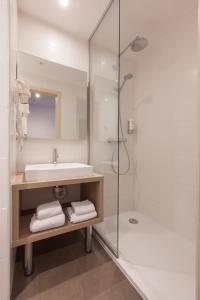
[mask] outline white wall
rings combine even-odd
[[[18,18],[19,20],[18,26],[19,26],[18,38],[19,50],[23,52],[37,56],[45,59],[51,61],[74,68],[82,70],[88,72],[88,48],[87,41],[76,37],[70,34],[57,29],[30,16],[20,13]]]
[[[138,180],[135,176],[135,163],[134,165],[135,157],[135,147],[137,140],[137,134],[128,134],[128,119],[135,119],[133,108],[134,77],[126,82],[123,88],[120,93],[120,111],[122,122],[122,127],[124,135],[127,141],[126,144],[128,151],[130,162],[130,170],[125,174],[120,176],[119,193],[119,208],[121,213],[135,209],[133,198],[133,194],[135,189],[134,180]],[[134,62],[123,57],[121,57],[120,70],[120,79],[122,84],[125,75],[129,73],[134,74],[135,73]],[[120,149],[119,156],[119,160],[120,170],[123,174],[128,168],[128,156],[126,152],[123,144],[120,144],[119,151]],[[121,128],[120,130],[120,136],[121,134]]]
[[[11,0],[10,3],[10,125],[9,133],[10,135],[10,185],[16,173],[16,154],[17,156],[16,147],[16,126],[15,101],[15,96],[14,89],[16,76],[17,54],[17,27],[18,29],[17,22],[17,1],[15,0]],[[11,249],[10,262],[10,269],[11,277],[10,275],[11,288],[12,290],[12,285],[14,273],[15,259],[15,249]],[[11,231],[11,237],[12,235],[12,190],[10,188],[11,218],[10,216]]]
[[[13,28],[16,24],[16,1],[0,1],[0,28],[1,26],[0,39],[0,83],[1,96],[0,105],[0,196],[1,194],[0,201],[0,268],[1,272],[0,289],[0,299],[4,300],[9,300],[10,298],[10,274],[10,265],[11,267],[11,273],[13,263],[10,249],[11,245],[10,244],[11,234],[10,230],[11,214],[11,201],[10,182],[11,182],[13,173],[15,173],[15,151],[11,156],[9,152],[9,141],[11,150],[12,141],[14,141],[15,135],[13,134],[12,127],[14,117],[13,110],[13,106],[10,101],[10,96],[12,100],[12,93],[10,93],[10,83],[12,85],[15,72],[16,45],[14,37],[9,46],[9,33],[13,36]],[[12,72],[10,77],[9,70]],[[9,15],[11,23],[9,23]],[[9,115],[11,116],[10,121],[9,120]],[[9,32],[9,28],[12,30]],[[10,133],[8,132],[10,127]],[[11,47],[11,52],[9,47]]]
[[[117,174],[112,171],[112,157],[114,152],[113,166],[117,172],[117,166],[118,152],[117,144],[108,143],[109,138],[118,138],[118,94],[116,90],[117,86],[118,71],[117,68],[118,64],[117,45],[115,45],[116,53],[99,45],[103,39],[104,30],[92,41],[92,63],[91,92],[92,99],[91,108],[91,161],[94,165],[97,171],[102,172],[105,177],[104,198],[105,196],[105,216],[113,215],[117,214],[117,198],[118,184]],[[121,93],[121,109],[123,120],[123,127],[125,138],[128,140],[126,144],[129,150],[131,163],[131,167],[128,173],[124,175],[120,175],[120,186],[119,190],[120,206],[120,212],[125,212],[134,209],[133,192],[133,182],[134,178],[133,165],[133,152],[135,140],[135,135],[127,135],[127,119],[133,117],[132,109],[132,99],[131,95],[134,88],[129,80]],[[119,162],[120,166],[120,173],[126,172],[128,165],[128,158],[125,154],[124,145],[120,144],[120,158]],[[123,80],[123,74],[132,73],[134,64],[131,60],[123,60],[121,63],[121,75],[122,73],[121,84]]]
[[[194,10],[186,11],[176,18],[175,22],[171,22],[163,27],[157,28],[156,34],[152,34],[147,48],[137,54],[128,54],[135,58],[135,63],[132,68],[133,78],[124,89],[121,99],[123,114],[123,119],[125,123],[130,114],[135,118],[138,129],[133,148],[129,150],[134,160],[134,177],[132,183],[134,188],[132,194],[135,208],[141,212],[191,240],[195,240],[196,204],[196,180],[197,158],[197,28],[197,17]],[[121,64],[123,72],[122,76],[131,69],[125,68],[123,58]],[[127,92],[131,84],[131,93]]]
[[[126,14],[122,14],[121,25],[121,38],[126,40],[121,50],[137,35],[143,36],[148,39],[148,45],[146,49],[137,53],[129,50],[121,56],[120,75],[122,82],[124,74],[133,73],[133,78],[127,82],[120,94],[120,103],[123,127],[131,162],[131,169],[127,175],[120,176],[119,188],[120,198],[120,212],[136,209],[153,219],[190,240],[195,240],[196,230],[195,226],[196,218],[196,179],[197,157],[197,34],[198,29],[196,0],[190,2],[186,1],[176,1],[176,14],[174,8],[173,1],[165,3],[167,9],[159,7],[161,15],[156,14],[153,6],[150,10],[142,11],[147,2],[124,0],[121,4],[121,11],[126,10]],[[109,25],[103,24],[93,38],[91,47],[92,69],[91,94],[92,98],[91,113],[91,155],[92,163],[105,174],[105,215],[116,214],[117,195],[115,191],[117,190],[116,177],[111,169],[112,147],[98,137],[98,127],[105,136],[108,132],[108,118],[115,123],[116,105],[109,106],[110,98],[104,103],[108,90],[106,82],[113,81],[113,87],[115,78],[112,65],[116,65],[114,53],[102,49],[101,45],[109,33]],[[137,126],[137,135],[127,135],[127,122],[129,118],[135,119]],[[120,146],[120,171],[124,170],[127,165],[127,157],[121,144]],[[97,77],[104,79],[104,94],[99,95]],[[152,5],[154,1],[149,1],[148,6]],[[157,1],[154,5],[163,6]],[[168,23],[168,16],[173,16]],[[113,29],[113,40],[116,33]],[[127,13],[127,7],[132,9]],[[115,161],[117,157],[116,150]]]
[[[113,164],[117,172],[117,145],[116,145],[107,142],[109,138],[117,139],[117,134],[118,122],[117,118],[118,102],[118,97],[115,91],[117,84],[117,73],[113,68],[113,66],[117,66],[117,54],[101,46],[101,41],[104,31],[100,31],[99,35],[94,37],[91,44],[91,66],[92,64],[90,98],[91,96],[90,127],[91,140],[90,157],[90,161],[92,165],[94,165],[96,172],[99,172],[103,174],[105,178],[104,183],[104,216],[117,215],[117,207],[118,179],[116,173],[113,172],[111,160],[113,155],[114,147],[115,146],[115,152]],[[115,231],[116,229],[115,224],[113,226]],[[126,200],[125,203],[124,207],[126,207]]]
[[[17,155],[16,146],[16,120],[15,107],[14,102],[15,104],[15,95],[14,90],[16,75],[17,50],[17,30],[18,26],[17,21],[17,1],[15,0],[11,0],[10,3],[10,102],[9,106],[10,110],[10,124],[9,122],[10,127],[9,131],[10,137],[9,135],[10,141],[10,185],[16,173],[16,153]],[[12,285],[14,273],[15,255],[15,249],[12,249],[10,257],[10,269],[11,277],[10,275],[11,288],[12,290]],[[12,224],[12,204],[10,205],[11,210],[10,219],[10,224]],[[12,192],[10,188],[10,203],[12,203]],[[11,227],[11,237],[12,235],[12,225]]]
[[[16,146],[16,122],[15,101],[15,89],[14,91],[15,86],[16,72],[17,59],[18,37],[17,35],[18,31],[18,23],[17,16],[18,18],[17,9],[17,0],[11,0],[10,3],[10,131],[9,129],[10,137],[10,170],[11,180],[16,174],[16,155],[17,151]]]
[[[63,32],[51,27],[48,25],[26,15],[19,13],[19,31],[18,36],[19,50],[48,60],[88,72],[88,50],[87,41],[82,40],[71,35],[66,32]],[[87,141],[47,141],[29,140],[24,143],[24,147],[22,152],[18,152],[17,158],[18,162],[18,170],[21,170],[21,166],[27,163],[38,163],[47,162],[52,160],[52,148],[57,147],[59,154],[59,161],[70,161],[87,162],[88,156]]]

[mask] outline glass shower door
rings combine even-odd
[[[95,226],[96,231],[115,255],[118,255],[118,180],[118,159],[118,149],[119,145],[118,140],[118,96],[119,58],[119,0],[116,0],[111,3],[109,8],[103,17],[96,30],[91,38],[89,43],[90,55],[90,136],[90,162],[94,167],[96,172],[104,175],[104,222],[100,223]]]

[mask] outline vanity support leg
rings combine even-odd
[[[87,253],[91,253],[92,251],[92,225],[89,225],[89,226],[85,228],[85,252]]]
[[[33,249],[33,245],[31,242],[30,244],[26,244],[24,247],[24,275],[27,276],[31,276],[33,271],[33,253],[32,255]]]

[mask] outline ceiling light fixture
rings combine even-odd
[[[69,4],[69,0],[59,0],[60,5],[64,7],[67,7]]]

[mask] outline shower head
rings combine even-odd
[[[144,37],[141,37],[137,36],[130,45],[132,51],[137,52],[138,52],[146,48],[148,44],[148,40]]]
[[[136,36],[136,37],[132,42],[128,44],[120,54],[120,56],[130,47],[133,52],[137,52],[141,51],[147,47],[148,43],[148,42],[147,38],[143,37]]]

